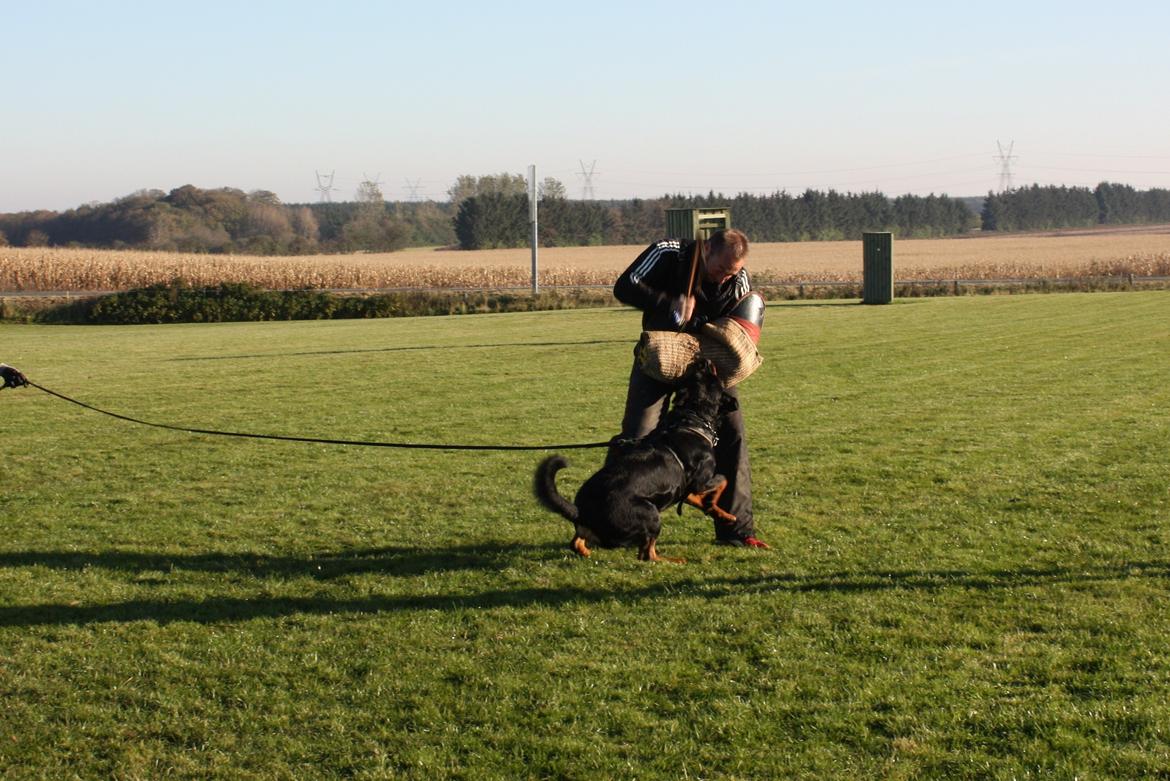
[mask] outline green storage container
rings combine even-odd
[[[731,228],[731,212],[729,207],[704,208],[665,209],[666,238],[679,239],[692,239],[699,235],[705,240],[715,231]]]
[[[892,232],[864,232],[863,237],[863,292],[862,301],[866,304],[890,304],[894,297],[892,238]]]

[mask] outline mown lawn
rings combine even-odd
[[[602,551],[583,561],[566,551],[570,525],[535,505],[529,483],[540,454],[404,451],[213,438],[145,428],[90,413],[30,388],[0,394],[0,777],[9,778],[1170,778],[1170,293],[1157,292],[920,299],[877,308],[847,303],[778,305],[767,310],[763,368],[742,387],[755,471],[758,530],[771,552],[714,547],[709,522],[694,510],[668,518],[660,550],[689,559],[685,566],[642,564],[631,551]],[[487,443],[589,442],[609,438],[619,421],[638,315],[624,309],[370,321],[83,328],[0,325],[0,358],[49,388],[128,415],[183,425],[334,438]],[[570,494],[603,457],[597,450],[571,452],[561,489]]]

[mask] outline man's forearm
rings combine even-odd
[[[655,290],[641,281],[632,281],[628,273],[622,276],[614,286],[614,297],[620,302],[637,308],[645,312],[655,312],[666,305],[666,294],[660,291]]]

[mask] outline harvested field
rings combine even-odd
[[[940,270],[976,268],[981,270],[1029,267],[1046,272],[1125,262],[1141,263],[1145,259],[1161,257],[1163,263],[1170,259],[1170,226],[1140,226],[1130,230],[1061,232],[1044,234],[975,235],[963,238],[895,240],[895,255],[899,277],[924,273],[938,277]],[[751,245],[750,266],[753,272],[764,272],[791,280],[859,278],[861,265],[861,241],[816,242],[758,243]],[[644,246],[610,246],[604,247],[547,248],[540,251],[541,268],[616,272],[626,267]],[[530,266],[530,251],[525,249],[452,252],[463,264],[493,268]],[[412,262],[409,256],[415,252],[426,256],[429,252],[416,250],[396,256],[365,256],[373,264],[384,258]]]
[[[197,285],[225,282],[246,282],[269,288],[485,288],[527,285],[531,256],[528,249],[469,251],[414,249],[398,253],[277,257],[223,256],[150,252],[50,248],[0,248],[0,291],[53,291],[122,290],[181,279]],[[1170,226],[1142,226],[1137,228],[1034,234],[1017,234],[929,240],[896,240],[895,267],[898,279],[1088,277],[1131,274],[1170,275]],[[756,277],[775,283],[860,280],[862,247],[859,241],[763,243],[753,245],[750,267]],[[545,248],[540,251],[541,283],[547,285],[607,284],[642,250],[642,246]]]

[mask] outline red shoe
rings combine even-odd
[[[770,549],[769,545],[751,535],[719,535],[716,539],[716,544],[737,547],[750,547],[764,549]]]

